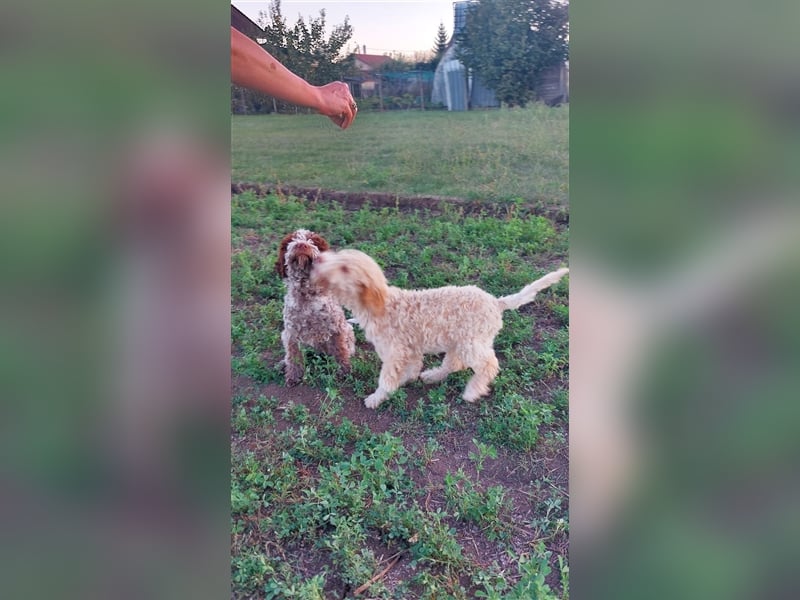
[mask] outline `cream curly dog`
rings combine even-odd
[[[388,285],[382,270],[372,258],[358,250],[323,251],[314,263],[311,275],[312,282],[327,290],[344,306],[349,309],[365,333],[366,339],[373,344],[382,362],[378,389],[364,400],[367,407],[375,408],[393,392],[405,383],[419,377],[426,383],[440,382],[450,373],[470,367],[474,372],[462,396],[466,402],[474,402],[489,392],[489,386],[499,372],[498,362],[493,349],[493,340],[502,327],[502,311],[515,309],[532,301],[538,292],[556,283],[569,272],[567,267],[551,272],[512,295],[496,298],[475,286],[453,286],[424,290],[406,290]],[[422,372],[423,354],[446,353],[441,366]]]

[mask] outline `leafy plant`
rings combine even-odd
[[[503,396],[499,403],[483,408],[482,420],[478,423],[478,432],[481,438],[517,450],[527,451],[534,448],[539,438],[539,429],[542,424],[551,424],[554,419],[551,405],[537,402],[517,393],[512,393]]]
[[[531,599],[552,600],[557,598],[545,580],[546,576],[551,572],[549,562],[550,552],[545,550],[543,544],[537,543],[534,553],[526,556],[520,557],[518,565],[521,577],[515,586],[511,589],[506,597],[510,600],[527,600]]]
[[[505,498],[505,492],[501,486],[493,486],[481,492],[471,481],[461,468],[456,474],[448,473],[444,477],[445,495],[449,508],[455,510],[456,516],[476,523],[486,529],[488,539],[494,540],[507,537],[509,530],[509,524],[503,520],[503,515],[509,512],[512,508],[510,500]]]
[[[474,438],[472,441],[475,445],[478,451],[477,453],[473,452],[469,452],[469,458],[475,462],[476,470],[479,477],[483,467],[485,459],[488,458],[497,459],[497,451],[495,447],[489,444],[484,444]]]

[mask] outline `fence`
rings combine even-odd
[[[362,77],[347,79],[351,86],[354,95],[359,101],[359,107],[365,109],[389,110],[396,109],[409,109],[413,108],[425,110],[434,107],[431,102],[431,93],[433,85],[434,71],[415,70],[399,72],[374,72]]]

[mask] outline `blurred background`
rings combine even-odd
[[[0,222],[0,455],[0,596],[8,598],[191,597],[221,598],[229,594],[228,439],[229,391],[229,6],[210,2],[100,2],[80,0],[75,3],[5,3],[0,9],[0,176],[2,199]]]
[[[800,17],[800,5],[783,0],[763,7],[741,2],[669,2],[606,0],[571,7],[571,364],[570,463],[572,592],[576,598],[781,598],[798,596],[797,558],[800,554],[799,460],[800,456],[800,318],[797,313],[800,286],[798,184],[800,149],[800,66],[794,25]]]

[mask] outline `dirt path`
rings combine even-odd
[[[441,205],[443,202],[459,208],[465,215],[482,214],[492,216],[503,216],[514,210],[545,217],[553,222],[560,231],[569,225],[569,211],[565,208],[554,208],[542,207],[532,203],[523,204],[471,201],[453,197],[437,196],[409,196],[380,192],[345,192],[313,187],[304,187],[244,182],[231,183],[231,192],[235,194],[251,191],[260,196],[274,193],[301,198],[313,202],[322,200],[339,202],[346,210],[359,210],[367,203],[374,208],[396,207],[404,212],[427,209],[434,215],[442,213]]]

